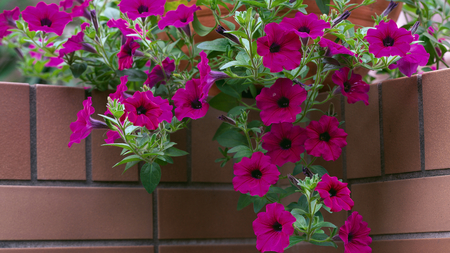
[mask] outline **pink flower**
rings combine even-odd
[[[161,84],[166,84],[166,80],[169,80],[172,72],[175,70],[175,65],[174,60],[170,60],[169,56],[166,59],[162,61],[162,68],[160,65],[156,65],[151,71],[151,72],[147,73],[148,78],[147,79],[144,83],[144,85],[148,85],[150,88],[154,87],[157,83],[161,82]]]
[[[107,139],[105,139],[105,142],[108,144],[114,143],[116,139],[120,139],[121,137],[119,133],[115,131],[111,130],[108,130],[106,134],[107,135]]]
[[[53,67],[60,68],[64,67],[62,65],[64,62],[64,60],[60,58],[56,57],[50,57],[48,62],[44,65],[47,67]]]
[[[122,70],[131,68],[133,64],[133,56],[135,55],[136,51],[140,47],[139,43],[135,42],[132,38],[128,38],[126,42],[121,48],[121,49],[117,55],[118,57],[118,66],[119,64],[118,70]]]
[[[146,0],[122,0],[119,5],[121,13],[126,13],[131,20],[135,20],[140,17],[144,18],[153,15],[164,15],[164,7],[166,0],[154,0],[150,1]]]
[[[185,6],[184,4],[180,4],[177,8],[178,9],[167,12],[165,16],[158,22],[158,26],[160,30],[162,30],[166,27],[170,25],[179,28],[181,28],[187,25],[193,21],[194,12],[198,11],[196,10],[201,10],[201,8],[196,6],[195,4],[190,7]]]
[[[271,70],[271,72],[282,72],[283,67],[287,70],[291,70],[297,68],[300,64],[302,56],[300,50],[302,45],[295,31],[286,31],[283,27],[276,23],[268,23],[264,29],[266,36],[257,39],[257,53],[263,57],[263,65]]]
[[[264,149],[268,151],[266,155],[271,156],[272,162],[276,165],[281,166],[287,162],[292,162],[294,163],[300,160],[300,154],[304,152],[304,143],[307,138],[306,131],[305,129],[298,126],[293,126],[292,123],[283,123],[273,124],[271,128],[270,132],[266,133],[262,138],[263,141],[262,146]]]
[[[372,249],[369,246],[373,240],[369,235],[371,229],[367,227],[368,224],[362,220],[362,216],[357,213],[359,212],[353,212],[348,218],[344,225],[340,228],[339,233],[339,237],[343,240],[345,249],[345,253],[371,253]]]
[[[408,31],[404,28],[398,28],[396,23],[391,19],[388,23],[381,21],[378,25],[374,27],[377,29],[369,29],[365,38],[369,43],[369,52],[374,54],[378,58],[385,56],[405,56],[410,49],[410,44],[414,39],[410,31]]]
[[[90,27],[90,24],[86,22],[85,22],[83,23],[82,23],[80,27],[82,31],[85,31],[87,27]]]
[[[417,72],[417,68],[420,66],[426,66],[428,62],[430,55],[430,54],[426,52],[425,47],[419,44],[412,44],[410,50],[407,55],[398,60],[395,64],[391,64],[388,69],[393,69],[398,68],[400,72],[409,77],[416,72]]]
[[[320,36],[323,36],[324,33],[323,30],[330,27],[329,23],[323,20],[318,19],[317,15],[313,13],[306,15],[300,12],[296,12],[295,18],[290,18],[284,17],[280,25],[284,27],[288,30],[293,30],[302,38],[306,38],[311,37],[309,38],[315,39]]]
[[[121,82],[117,87],[115,92],[110,94],[109,97],[113,100],[118,100],[118,102],[123,103],[126,99],[131,97],[131,95],[127,93],[126,94],[127,88],[128,76],[124,76],[120,77]],[[105,115],[111,114],[111,113],[108,108],[107,111],[106,110]]]
[[[260,114],[263,123],[268,126],[273,123],[288,122],[294,122],[296,119],[296,115],[302,112],[301,105],[306,99],[307,95],[306,90],[299,85],[291,85],[293,84],[291,80],[286,78],[280,78],[269,88],[263,88],[260,94],[256,98],[258,108],[262,110]]]
[[[159,105],[152,101],[145,92],[136,91],[132,97],[128,98],[124,101],[125,111],[124,115],[128,115],[128,120],[136,126],[145,126],[149,130],[153,130],[157,128],[160,121],[159,119],[163,112]]]
[[[289,244],[289,236],[293,234],[294,232],[293,224],[297,219],[289,212],[285,210],[283,205],[278,203],[271,203],[266,206],[266,212],[262,212],[258,213],[257,218],[253,223],[253,227],[255,234],[257,237],[256,247],[260,252],[273,251],[280,253],[284,252],[284,250]]]
[[[165,121],[169,123],[171,123],[172,122],[173,114],[172,112],[173,106],[169,104],[169,103],[168,99],[164,99],[158,96],[156,98],[151,91],[146,91],[145,93],[149,99],[151,101],[158,105],[162,111],[162,113],[160,117],[158,118],[159,122]]]
[[[59,57],[62,57],[67,54],[80,50],[82,50],[97,54],[98,54],[94,47],[84,41],[84,32],[80,32],[76,35],[71,36],[63,45],[63,48],[59,50]]]
[[[327,174],[324,174],[321,179],[321,180],[317,185],[315,189],[320,195],[323,200],[324,204],[329,207],[332,212],[338,212],[342,210],[350,210],[353,208],[354,204],[353,200],[350,197],[350,191],[347,187],[347,183],[340,182],[336,177],[331,177]]]
[[[77,120],[69,125],[72,132],[73,132],[70,137],[70,142],[68,143],[68,147],[71,147],[73,143],[80,143],[80,141],[88,136],[93,129],[108,129],[107,125],[103,121],[96,120],[90,117],[96,110],[92,107],[92,98],[88,96],[88,100],[83,101],[83,109],[77,113]]]
[[[59,6],[61,7],[65,10],[66,10],[72,7],[73,5],[73,1],[75,0],[64,0],[60,2]]]
[[[120,19],[114,20],[116,19],[112,19],[107,22],[107,26],[110,28],[118,28],[122,33],[124,37],[125,35],[127,38],[140,39],[140,37],[138,36],[127,36],[129,34],[138,34],[138,33],[142,34],[142,30],[140,29],[139,25],[136,25],[136,30],[130,28],[129,29],[130,25],[126,20]]]
[[[262,197],[268,192],[271,185],[276,184],[279,178],[280,173],[275,165],[271,164],[271,160],[269,156],[264,155],[262,152],[256,152],[252,154],[251,158],[245,157],[238,163],[234,164],[234,175],[233,182],[234,190],[243,193],[243,194],[250,193],[250,195],[257,195]]]
[[[338,120],[334,117],[323,115],[319,121],[313,121],[306,127],[308,138],[305,142],[305,148],[308,154],[318,157],[322,156],[324,160],[329,161],[331,160],[336,161],[339,157],[342,151],[342,147],[347,145],[346,139],[347,135],[343,129],[338,128],[339,124]]]
[[[348,76],[350,69],[347,67],[345,67],[340,69],[333,74],[332,79],[335,84],[339,85],[339,90],[343,95],[347,97],[347,102],[352,105],[358,101],[363,101],[367,105],[369,104],[368,100],[369,98],[368,93],[370,89],[369,85],[363,81],[361,76],[352,72],[349,80]]]
[[[54,33],[61,36],[67,24],[72,21],[72,17],[67,13],[59,10],[59,6],[53,3],[49,5],[43,2],[39,2],[36,7],[29,6],[22,12],[22,16],[24,20],[28,23],[30,31],[41,31],[49,33]]]
[[[186,87],[183,89],[178,89],[172,99],[173,99],[175,106],[175,115],[179,121],[186,117],[196,119],[204,117],[209,109],[209,105],[206,100],[208,94],[203,92],[204,83],[202,83],[200,79],[193,79],[186,82]]]
[[[324,47],[328,48],[328,52],[327,56],[332,56],[338,54],[345,54],[353,56],[355,55],[354,53],[345,47],[332,41],[325,38],[321,38],[319,42],[320,47]]]
[[[73,8],[71,14],[72,18],[79,17],[84,17],[89,20],[91,20],[91,16],[89,11],[88,9],[89,5],[92,0],[86,0],[80,5],[78,5]]]
[[[201,60],[197,66],[200,76],[200,80],[204,83],[205,83],[203,90],[204,94],[208,94],[210,89],[215,82],[215,81],[228,78],[230,77],[226,74],[222,72],[216,71],[211,71],[211,69],[209,65],[209,61],[205,52],[201,50],[200,54]]]
[[[19,19],[20,11],[19,7],[17,7],[12,10],[9,10],[11,11],[6,10],[2,13],[0,13],[0,40],[11,33],[9,29],[18,27],[17,26],[15,21]]]

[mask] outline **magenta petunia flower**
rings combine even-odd
[[[187,81],[185,89],[178,89],[172,99],[173,99],[175,107],[175,115],[179,121],[186,117],[196,119],[204,117],[209,109],[209,105],[206,100],[207,94],[203,92],[204,83],[202,83],[200,79],[194,79]]]
[[[139,43],[135,42],[132,38],[128,38],[126,42],[121,48],[121,49],[117,55],[118,59],[118,66],[119,64],[118,70],[122,70],[131,68],[133,64],[133,56],[135,55],[136,51],[140,47]]]
[[[323,20],[318,19],[317,15],[313,13],[306,15],[300,12],[296,12],[295,18],[290,18],[284,17],[280,25],[284,27],[288,30],[293,30],[302,38],[306,38],[311,37],[309,38],[315,39],[320,36],[323,36],[324,32],[323,30],[330,27],[329,23]]]
[[[284,252],[284,250],[289,244],[289,236],[294,233],[293,223],[297,220],[290,212],[286,211],[283,205],[278,203],[271,203],[266,206],[266,212],[262,212],[258,213],[257,218],[253,223],[253,227],[255,234],[257,237],[256,247],[260,252],[273,251],[280,253]]]
[[[85,31],[87,27],[90,27],[90,24],[86,22],[85,22],[81,24],[80,27],[82,31]]]
[[[169,104],[169,103],[168,99],[164,99],[158,96],[156,98],[154,95],[151,91],[146,91],[145,93],[146,95],[149,99],[151,101],[158,105],[162,111],[162,113],[160,117],[158,118],[159,122],[165,121],[169,123],[171,123],[172,122],[173,114],[172,112],[173,106]]]
[[[124,76],[120,77],[121,82],[117,87],[115,92],[108,95],[113,100],[118,100],[118,102],[122,103],[128,98],[132,97],[130,94],[126,93],[127,89],[128,76]],[[106,110],[105,115],[111,114],[111,113],[108,108],[107,111]]]
[[[67,13],[59,10],[59,6],[53,3],[49,5],[43,2],[39,2],[36,7],[29,6],[22,12],[22,16],[24,20],[28,23],[30,31],[41,31],[49,33],[55,33],[60,36],[61,36],[67,24],[72,21],[72,17]]]
[[[345,253],[371,253],[372,249],[369,246],[373,239],[369,236],[371,229],[367,227],[369,225],[361,219],[363,218],[359,213],[355,211],[348,218],[344,225],[340,228],[339,232],[339,236],[344,242]]]
[[[121,137],[119,133],[115,131],[111,130],[108,130],[106,134],[107,135],[107,139],[105,139],[105,142],[108,144],[114,143],[116,139],[120,139]]]
[[[414,39],[410,31],[408,31],[404,28],[398,28],[396,23],[392,19],[387,23],[382,21],[373,29],[369,29],[365,38],[369,44],[369,52],[374,54],[378,58],[385,56],[405,56],[410,49],[410,44]]]
[[[167,12],[163,18],[158,22],[158,26],[160,30],[162,30],[166,27],[170,25],[175,27],[180,28],[184,27],[193,21],[194,15],[194,14],[197,10],[201,10],[201,8],[195,5],[195,4],[189,7],[185,6],[184,4],[180,4],[177,8],[178,9]]]
[[[75,0],[64,0],[60,2],[59,6],[65,10],[66,10],[72,7],[73,5],[73,1]]]
[[[85,42],[84,41],[84,32],[80,32],[76,35],[71,36],[63,45],[63,48],[59,50],[59,57],[62,57],[67,54],[80,50],[82,50],[97,54],[99,54],[98,53],[93,46]]]
[[[336,177],[331,177],[327,174],[324,174],[321,179],[321,180],[317,185],[315,189],[320,195],[323,200],[324,204],[329,207],[332,212],[338,212],[342,210],[350,210],[353,208],[354,204],[353,200],[350,197],[350,191],[347,186],[347,183],[340,182]]]
[[[275,165],[271,163],[271,158],[265,155],[261,152],[254,152],[250,158],[244,156],[241,161],[233,165],[234,171],[233,185],[235,191],[238,191],[244,194],[249,193],[253,196],[256,195],[263,197],[269,190],[270,186],[276,184],[279,178],[280,173]]]
[[[19,7],[17,7],[12,10],[6,10],[2,12],[4,13],[0,13],[0,39],[12,33],[8,31],[9,29],[16,28],[16,23],[15,21],[19,19],[20,11]]]
[[[68,143],[68,147],[71,147],[73,143],[80,143],[81,140],[85,138],[91,133],[92,129],[108,129],[107,125],[103,122],[89,117],[96,111],[92,106],[92,98],[88,97],[83,103],[83,109],[77,113],[77,120],[69,125],[72,132],[73,132],[70,137],[70,142]]]
[[[160,121],[159,119],[163,113],[163,111],[160,106],[151,100],[145,92],[136,91],[132,97],[128,98],[123,102],[125,107],[125,114],[123,114],[128,116],[128,120],[136,126],[145,126],[148,130],[153,130],[157,128]]]
[[[72,18],[79,17],[84,17],[89,20],[91,20],[91,16],[89,11],[88,9],[89,5],[92,0],[86,0],[80,5],[78,5],[73,8],[71,14]]]
[[[164,15],[164,7],[166,0],[151,0],[153,1],[145,0],[122,0],[119,5],[121,13],[126,13],[131,20],[135,20],[138,18],[143,18],[154,15]]]
[[[120,19],[114,20],[116,19],[111,19],[107,22],[107,26],[110,28],[117,28],[122,32],[123,36],[128,37],[126,38],[140,39],[140,37],[138,36],[126,36],[129,34],[135,34],[139,33],[142,34],[142,30],[140,29],[139,25],[136,25],[136,30],[130,28],[129,29],[130,25],[126,20]]]
[[[338,128],[339,124],[338,120],[334,117],[323,115],[319,121],[311,121],[309,125],[306,127],[308,138],[305,142],[305,148],[308,154],[318,157],[322,156],[324,160],[329,161],[331,160],[336,161],[339,157],[342,151],[342,147],[347,145],[346,139],[347,135],[343,129]]]
[[[263,57],[263,65],[271,70],[271,72],[281,72],[283,69],[290,70],[297,68],[300,64],[302,56],[300,50],[302,46],[298,36],[295,33],[295,31],[286,31],[283,27],[276,23],[268,23],[264,29],[266,36],[257,39],[257,53]]]
[[[230,77],[226,74],[222,72],[216,71],[211,71],[211,69],[209,65],[209,61],[205,52],[201,50],[200,54],[201,60],[197,66],[200,76],[200,80],[204,83],[205,83],[203,90],[204,94],[208,94],[210,89],[214,83],[215,81],[228,78]]]
[[[367,105],[369,104],[368,100],[369,98],[368,93],[370,89],[370,85],[369,85],[363,81],[361,75],[356,74],[352,72],[349,80],[348,75],[350,70],[347,66],[338,70],[332,75],[332,79],[335,84],[339,85],[338,92],[340,92],[347,97],[347,102],[352,105],[358,101],[363,101]]]
[[[419,66],[426,66],[428,62],[430,55],[426,51],[423,45],[417,44],[412,44],[410,50],[407,55],[398,60],[395,64],[391,64],[388,69],[393,69],[398,68],[400,72],[409,77],[411,77],[412,74],[416,73]]]
[[[319,44],[320,46],[328,49],[327,52],[327,56],[332,56],[338,54],[345,54],[353,56],[356,54],[354,53],[342,45],[336,43],[332,41],[325,38],[321,38],[319,42]]]
[[[64,60],[60,58],[56,57],[50,57],[48,62],[44,65],[47,67],[52,67],[61,68],[64,66],[62,66],[64,62]]]
[[[307,95],[306,90],[299,85],[292,85],[293,83],[289,78],[280,78],[269,88],[263,88],[260,94],[256,98],[258,108],[262,110],[260,114],[263,123],[268,126],[273,123],[290,122],[294,122],[296,119],[296,115],[302,112],[301,105],[306,99]]]
[[[148,85],[150,88],[155,86],[157,83],[161,82],[161,84],[166,84],[166,80],[169,80],[173,71],[175,70],[175,65],[174,60],[170,60],[169,56],[166,59],[162,61],[162,68],[160,65],[156,65],[151,71],[151,72],[147,73],[148,78],[147,79],[144,83],[144,85]]]
[[[262,138],[263,141],[262,146],[264,149],[268,151],[266,155],[270,156],[274,164],[281,166],[287,162],[291,162],[294,163],[300,160],[300,154],[304,152],[304,143],[307,138],[306,131],[305,129],[298,126],[293,126],[292,123],[284,122],[286,123],[281,123],[273,124],[271,128],[270,132],[266,133]]]
[[[37,51],[29,51],[30,56],[34,58],[36,60],[32,63],[36,64],[37,62],[42,60],[47,61],[44,66],[47,67],[51,67],[62,68],[62,64],[64,63],[64,60],[58,57],[44,57],[45,51],[41,49],[37,49]],[[36,46],[30,43],[29,48],[32,49],[36,49]],[[53,43],[49,43],[48,46],[50,46],[50,47],[54,45]],[[56,50],[55,53],[58,54],[60,50]],[[38,40],[41,42],[41,39]]]

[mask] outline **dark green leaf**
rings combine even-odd
[[[227,131],[233,128],[233,126],[225,122],[223,122],[218,129],[217,129],[215,134],[212,140],[217,140],[218,137]]]
[[[222,38],[217,39],[212,41],[206,41],[201,43],[197,45],[197,49],[198,48],[202,50],[210,50],[215,51],[226,52],[227,50],[227,46],[231,43],[229,43],[228,39]]]
[[[178,149],[174,147],[172,147],[164,151],[165,153],[165,155],[174,157],[183,156],[188,154],[188,152]]]
[[[257,213],[264,207],[267,202],[268,201],[264,198],[259,197],[255,197],[253,200],[253,204],[254,212]]]
[[[229,21],[222,19],[221,22],[222,22],[231,30],[235,30],[235,24]]]
[[[306,238],[306,236],[304,235],[300,236],[290,236],[289,239],[289,246],[284,249],[287,249],[305,240]]]
[[[161,178],[161,170],[159,164],[155,163],[146,163],[141,169],[140,178],[142,182],[144,187],[148,193],[152,193],[155,189],[159,183]]]
[[[121,77],[124,76],[128,76],[128,81],[144,81],[147,79],[147,75],[145,72],[135,69],[128,69],[124,70],[115,72]]]
[[[253,197],[249,195],[245,194],[241,194],[239,198],[237,206],[237,210],[240,210],[244,208],[249,205],[249,204],[253,202],[252,201]]]
[[[240,114],[242,110],[246,108],[245,106],[237,106],[233,108],[228,112],[228,116],[233,116],[233,117],[238,115]]]
[[[140,162],[141,161],[131,161],[133,162],[128,162],[126,165],[124,170],[122,174],[126,172],[127,170]]]
[[[194,19],[192,23],[194,30],[199,36],[205,36],[211,32],[214,28],[215,27],[207,27],[201,24],[197,17],[196,13],[194,13]]]
[[[220,145],[227,147],[232,147],[240,145],[248,145],[248,143],[246,137],[240,133],[239,132],[239,131],[234,129],[230,129],[222,134],[216,138]]]
[[[233,108],[239,105],[239,103],[237,99],[229,95],[222,92],[223,93],[220,93],[214,97],[208,102],[210,106],[221,111],[227,112],[231,110]]]
[[[323,166],[319,165],[312,165],[309,167],[313,173],[317,174],[321,177],[325,174],[329,173],[328,172]]]
[[[294,168],[292,175],[294,175],[294,176],[298,174],[303,172],[303,166],[301,164],[297,164]]]
[[[83,62],[84,63],[75,63],[70,66],[71,71],[74,77],[77,78],[81,76],[86,70],[87,68],[87,64]]]
[[[330,7],[328,5],[330,4],[330,0],[316,0],[316,3],[320,10],[323,14],[328,14],[329,12]]]

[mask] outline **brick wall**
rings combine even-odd
[[[192,122],[190,130],[178,133],[174,137],[180,149],[187,150],[191,155],[175,159],[175,165],[162,167],[162,182],[154,194],[147,194],[139,182],[138,167],[133,168],[122,175],[123,167],[110,168],[119,158],[120,150],[110,147],[102,147],[104,132],[95,132],[82,143],[67,147],[70,134],[69,127],[86,96],[84,89],[41,85],[0,83],[0,158],[0,253],[19,252],[31,253],[118,252],[132,253],[149,252],[171,253],[192,252],[256,252],[252,223],[256,216],[251,206],[236,212],[236,205],[239,194],[233,191],[231,181],[233,176],[231,163],[221,169],[214,161],[219,154],[216,142],[210,142],[220,122],[215,118],[222,113],[211,108],[206,118]],[[349,183],[355,203],[354,210],[361,213],[372,229],[373,252],[447,252],[450,245],[450,221],[446,210],[449,205],[450,179],[449,133],[447,127],[450,123],[450,91],[444,81],[450,77],[450,71],[438,71],[417,76],[371,85],[369,107],[359,103],[350,106],[340,96],[333,101],[340,120],[346,120],[344,127],[349,135],[348,144],[338,162],[317,161],[334,175],[342,178]],[[344,252],[342,246],[338,250],[302,244],[287,252]],[[95,92],[92,96],[96,113],[103,113],[107,93]],[[348,214],[342,212],[330,215],[325,213],[326,218],[339,226],[343,224]],[[288,164],[281,169],[287,171],[293,167]],[[279,185],[288,185],[287,180],[281,180]],[[313,113],[312,118],[317,119],[321,115]],[[300,195],[294,195],[289,199],[296,200]],[[327,104],[320,109],[326,110]]]

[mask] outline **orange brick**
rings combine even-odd
[[[397,253],[415,253],[432,252],[441,253],[447,252],[450,247],[450,238],[430,238],[428,239],[416,239],[394,240],[385,240],[375,241],[370,245],[374,252]]]
[[[256,249],[256,245],[185,245],[175,246],[163,245],[165,246],[160,246],[159,251],[161,253],[212,253],[210,252],[219,253],[227,253],[231,252],[236,253],[256,253],[260,252]]]

